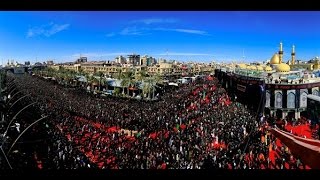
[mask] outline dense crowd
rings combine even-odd
[[[30,99],[38,103],[37,107],[41,113],[49,115],[45,124],[47,128],[46,151],[41,153],[36,152],[32,154],[39,163],[37,168],[58,169],[97,168],[106,169],[194,169],[211,168],[248,169],[284,168],[283,163],[277,163],[279,159],[288,158],[286,154],[270,155],[271,150],[276,150],[280,146],[276,146],[277,139],[268,132],[267,121],[258,119],[254,112],[250,112],[240,103],[232,102],[224,89],[220,87],[217,80],[209,76],[197,79],[189,84],[182,85],[178,88],[167,89],[162,98],[164,100],[157,102],[148,102],[129,99],[121,99],[113,97],[96,97],[82,90],[75,88],[65,88],[52,81],[28,75],[14,77],[17,89],[24,89],[25,93],[31,93]],[[296,168],[300,166],[293,166],[289,168]]]

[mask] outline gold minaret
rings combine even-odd
[[[291,59],[291,64],[294,65],[295,63],[295,47],[293,44],[292,48]]]
[[[282,42],[280,42],[280,46],[279,55],[279,61],[281,62],[279,62],[281,65],[283,58],[283,47]]]

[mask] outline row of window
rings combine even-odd
[[[287,108],[296,108],[296,94],[292,92],[291,92],[287,94]],[[275,95],[275,97],[274,102],[275,100],[274,107],[277,108],[282,108],[283,106],[283,96],[281,92],[277,92]],[[301,93],[299,99],[299,107],[307,107],[307,91],[301,91]],[[266,103],[265,107],[270,107],[270,103],[271,95],[268,91],[266,94]],[[315,95],[320,96],[320,92],[317,90],[313,90],[312,94]]]

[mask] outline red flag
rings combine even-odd
[[[157,133],[155,131],[153,134],[152,132],[149,136],[149,138],[154,139],[156,139],[157,135]]]
[[[181,124],[180,127],[180,129],[184,130],[186,127],[186,125],[185,124]]]

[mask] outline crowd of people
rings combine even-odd
[[[232,102],[225,90],[219,86],[217,79],[207,76],[198,79],[188,84],[182,84],[179,88],[167,89],[160,102],[148,102],[130,99],[121,99],[113,97],[96,97],[82,90],[75,88],[65,88],[52,81],[27,75],[13,77],[17,88],[29,94],[31,100],[38,103],[37,107],[41,113],[49,115],[45,122],[47,135],[45,152],[34,152],[33,157],[38,163],[37,168],[57,169],[99,168],[104,169],[201,169],[212,168],[235,169],[277,169],[285,168],[282,163],[276,163],[288,155],[279,153],[275,155],[269,152],[281,147],[276,145],[277,140],[268,130],[266,121],[260,121],[254,112],[250,112],[240,103]]]

